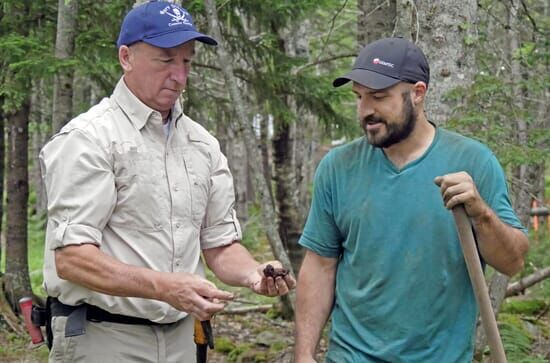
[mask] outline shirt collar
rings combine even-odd
[[[141,130],[153,115],[157,115],[160,119],[160,113],[146,105],[133,94],[124,81],[123,77],[121,77],[116,86],[113,93],[113,97],[115,101],[137,129]],[[172,109],[171,116],[171,120],[175,123],[181,116],[183,112],[179,101],[176,103]]]

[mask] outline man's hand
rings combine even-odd
[[[458,205],[463,204],[469,217],[475,220],[487,215],[489,211],[489,208],[480,195],[473,180],[469,174],[465,172],[458,172],[436,177],[434,180],[435,184],[440,187],[441,193],[443,198],[444,204],[447,209],[451,209]]]
[[[282,264],[278,261],[269,261],[259,265],[250,278],[250,288],[256,293],[268,296],[279,296],[287,294],[291,290],[295,288],[296,284],[295,278],[290,275],[287,270],[282,269]]]
[[[197,275],[180,272],[176,273],[156,271],[147,268],[125,264],[104,253],[94,244],[89,243],[78,245],[71,245],[56,249],[55,254],[55,262],[58,275],[64,279],[98,292],[114,296],[135,297],[164,301],[177,309],[188,313],[201,320],[207,320],[215,313],[224,309],[224,302],[233,299],[233,294],[216,288],[214,284]]]
[[[233,294],[219,289],[211,282],[197,275],[186,273],[166,273],[165,278],[169,280],[163,282],[162,300],[168,303],[176,309],[189,313],[201,321],[208,320],[216,313],[224,309],[225,302],[233,299]]]

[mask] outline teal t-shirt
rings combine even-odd
[[[478,312],[451,211],[445,209],[440,191],[433,181],[436,176],[465,170],[471,175],[482,197],[504,222],[517,228],[523,228],[510,205],[503,169],[490,150],[481,143],[437,127],[433,143],[423,156],[400,169],[395,167],[380,148],[372,147],[364,137],[332,150],[321,162],[316,172],[312,206],[299,244],[322,256],[339,258],[330,338],[327,361],[340,363],[355,362],[408,362],[437,363],[470,362],[473,354],[473,333]]]

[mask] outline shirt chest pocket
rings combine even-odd
[[[161,163],[157,162],[157,157],[151,153],[130,151],[126,153],[116,153],[114,166],[115,184],[117,191],[117,205],[111,218],[110,223],[128,228],[149,231],[159,231],[166,220],[166,198],[162,196],[162,182],[165,177]]]
[[[187,174],[188,179],[191,204],[191,219],[193,224],[198,227],[203,226],[209,203],[209,199],[211,196],[211,181],[210,177],[211,169],[209,154],[196,145],[184,148],[182,151],[183,160]]]
[[[209,180],[207,177],[200,175],[195,175],[190,177],[191,185],[191,196],[192,204],[191,202],[192,219],[194,224],[199,227],[203,224],[203,220],[206,214],[208,205],[209,193],[210,188],[209,184]]]

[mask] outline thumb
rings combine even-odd
[[[211,299],[217,299],[225,301],[234,299],[234,294],[230,292],[219,289],[212,283],[208,281],[210,283],[203,286],[199,289],[197,291],[200,295],[206,298]]]

